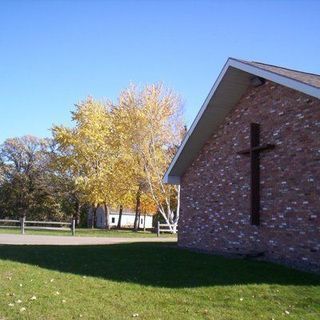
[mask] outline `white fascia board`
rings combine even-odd
[[[306,94],[320,99],[320,89],[285,76],[274,73],[270,71],[267,71],[258,67],[250,65],[235,59],[229,58],[225,64],[202,106],[188,131],[185,136],[172,161],[165,174],[163,179],[164,183],[175,184],[180,184],[180,177],[176,176],[170,176],[170,172],[171,172],[181,153],[188,141],[193,132],[206,109],[211,99],[218,87],[225,74],[230,66],[248,73],[271,81],[293,89],[302,92]],[[170,181],[178,181],[179,177],[179,183],[174,183]]]
[[[230,64],[230,59],[228,59],[228,60],[224,66],[213,86],[210,91],[200,110],[199,111],[190,128],[187,132],[184,138],[173,159],[165,174],[163,179],[164,183],[170,183],[169,181],[170,173],[185,146],[202,116],[206,109],[214,93],[219,85],[225,74]]]
[[[163,179],[163,182],[167,184],[178,185],[180,184],[180,177],[178,176],[170,176],[166,174],[165,175]]]

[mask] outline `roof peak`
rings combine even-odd
[[[180,184],[180,178],[187,166],[191,164],[195,156],[207,139],[219,126],[250,85],[253,76],[257,76],[316,98],[320,100],[320,75],[312,74],[261,63],[257,62],[250,62],[243,60],[233,58],[229,58],[219,75],[192,124],[181,144],[164,177],[165,183]]]
[[[252,63],[261,65],[268,66],[276,68],[284,69],[285,70],[297,72],[301,73],[306,74],[317,76],[320,76],[320,74],[309,72],[304,71],[290,68],[277,65],[271,64],[266,63],[258,61],[250,61],[239,59],[231,58],[231,59],[240,61],[242,62],[251,64]]]
[[[246,65],[261,69],[262,70],[283,76],[312,86],[316,88],[320,88],[320,74],[312,73],[289,68],[260,62],[254,61],[249,61],[230,57],[228,60],[231,60],[235,62],[242,63]]]
[[[290,68],[286,67],[278,66],[274,64],[271,64],[258,61],[251,61],[251,63],[263,64],[261,65],[272,67],[286,70],[293,71],[306,74],[309,74],[313,76],[317,76],[320,77],[320,74],[311,72],[304,71]],[[244,59],[243,61],[245,61]]]

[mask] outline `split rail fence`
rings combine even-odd
[[[25,230],[44,230],[65,231],[71,231],[71,232],[74,237],[75,233],[75,218],[74,220],[73,218],[71,222],[65,222],[43,221],[28,221],[24,218],[20,218],[20,220],[0,219],[0,228],[11,229],[15,229],[20,228],[21,232],[21,234],[25,234]],[[7,225],[7,224],[11,224],[12,225]]]
[[[157,236],[159,237],[161,232],[166,233],[173,233],[172,229],[173,231],[174,229],[176,233],[178,232],[177,225],[173,225],[165,224],[167,223],[161,224],[158,220],[157,229]]]

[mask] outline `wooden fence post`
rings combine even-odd
[[[161,236],[160,235],[160,223],[158,220],[157,225],[157,237]]]
[[[25,234],[25,217],[24,216],[20,218],[20,222],[21,234],[25,235],[23,234]]]
[[[72,228],[72,236],[75,236],[75,218],[73,218],[72,221],[71,230]]]

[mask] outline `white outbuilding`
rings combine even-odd
[[[129,209],[124,208],[122,213],[121,224],[121,228],[133,228],[135,219],[135,212]],[[153,215],[149,214],[141,214],[139,218],[139,229],[149,229],[153,228]],[[96,228],[106,228],[106,216],[104,208],[102,206],[98,206],[96,213]],[[113,228],[118,227],[119,216],[119,212],[111,208],[109,218],[109,225]],[[88,221],[87,219],[88,226],[91,226],[92,224],[93,209],[90,207],[88,214]]]

